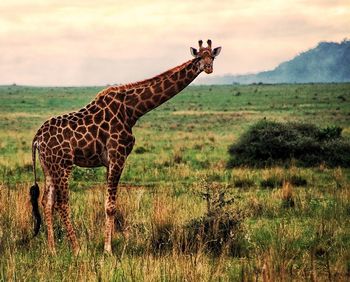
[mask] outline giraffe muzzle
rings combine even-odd
[[[209,74],[213,72],[213,68],[211,67],[207,67],[204,69],[205,73]]]

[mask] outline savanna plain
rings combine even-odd
[[[0,87],[0,281],[175,281],[350,281],[350,169],[320,165],[309,169],[292,165],[263,168],[241,167],[227,168],[228,148],[253,124],[261,120],[310,122],[322,127],[337,125],[343,128],[342,136],[350,139],[350,84],[258,85],[191,86],[169,101],[140,119],[133,130],[137,142],[128,160],[121,179],[113,243],[113,256],[103,254],[105,168],[87,169],[75,167],[70,180],[70,199],[72,218],[79,240],[81,251],[77,258],[73,255],[58,215],[55,216],[54,232],[56,241],[57,256],[50,255],[47,248],[45,222],[38,236],[31,240],[25,240],[34,232],[28,188],[33,184],[31,157],[31,141],[39,126],[50,117],[79,109],[87,104],[104,87],[29,87],[12,85]],[[44,191],[43,176],[37,159],[40,192]]]

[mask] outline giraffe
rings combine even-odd
[[[83,167],[96,167],[103,166],[107,168],[107,189],[105,206],[104,252],[112,253],[111,243],[116,207],[117,188],[127,157],[132,151],[135,139],[132,133],[132,128],[140,117],[162,104],[184,89],[203,71],[209,74],[213,72],[213,60],[221,52],[221,46],[213,49],[211,40],[207,40],[207,47],[203,47],[203,41],[199,40],[199,50],[191,47],[190,51],[194,58],[153,78],[134,83],[109,87],[103,90],[86,106],[78,111],[51,118],[44,123],[38,130],[32,142],[32,155],[34,179],[34,184],[30,190],[34,221],[34,237],[38,234],[41,223],[38,203],[39,195],[36,172],[36,151],[38,151],[39,159],[45,178],[45,186],[41,202],[47,226],[47,234],[49,251],[55,255],[55,248],[53,226],[53,211],[58,211],[64,225],[75,256],[79,253],[80,248],[70,218],[68,180],[74,164]]]

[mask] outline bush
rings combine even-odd
[[[275,188],[282,187],[283,181],[283,180],[275,176],[271,176],[266,179],[261,180],[260,185],[261,187],[266,189],[269,188],[271,189]]]
[[[294,162],[297,165],[306,167],[317,166],[323,163],[328,166],[333,167],[337,166],[350,167],[350,141],[341,137],[342,128],[335,126],[323,128],[319,128],[312,124],[300,123],[292,122],[284,123],[262,120],[255,124],[245,133],[242,136],[237,143],[229,146],[229,153],[231,157],[227,165],[230,168],[238,166],[246,166],[261,167],[277,165],[289,165]]]
[[[261,188],[270,189],[272,189],[282,187],[284,182],[287,181],[292,185],[298,187],[303,186],[307,186],[307,180],[303,177],[299,175],[295,175],[293,174],[291,175],[282,176],[280,175],[272,175],[266,178],[261,180],[260,183]]]
[[[142,146],[135,148],[134,152],[137,154],[143,154],[149,151],[144,147]]]
[[[287,180],[294,186],[298,187],[303,186],[307,186],[307,180],[303,177],[299,175],[291,175]]]
[[[234,180],[234,186],[237,188],[248,188],[254,186],[254,184],[255,184],[253,180],[248,178],[239,178]]]
[[[239,237],[242,233],[240,224],[241,220],[240,215],[234,214],[227,212],[222,212],[220,213],[215,213],[207,214],[201,218],[195,219],[189,222],[187,226],[185,226],[186,238],[183,245],[185,250],[192,252],[197,252],[202,249],[212,254],[217,256],[226,250],[228,255],[235,256],[241,256],[242,248]]]
[[[206,192],[201,194],[207,203],[207,212],[202,217],[193,219],[186,225],[184,227],[184,232],[181,244],[182,246],[182,251],[191,253],[203,250],[216,256],[221,254],[225,251],[228,255],[235,256],[240,256],[244,252],[243,233],[241,224],[243,220],[243,216],[241,211],[236,209],[231,208],[235,198],[227,196],[229,190],[214,183],[212,184],[206,185]]]

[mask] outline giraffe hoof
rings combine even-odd
[[[51,249],[50,248],[49,253],[51,256],[56,256],[57,254],[55,249]]]
[[[76,256],[78,256],[80,252],[80,248],[75,248],[73,251],[74,256],[78,257]]]
[[[105,245],[104,252],[106,255],[113,255],[112,250],[110,246],[106,247]]]

